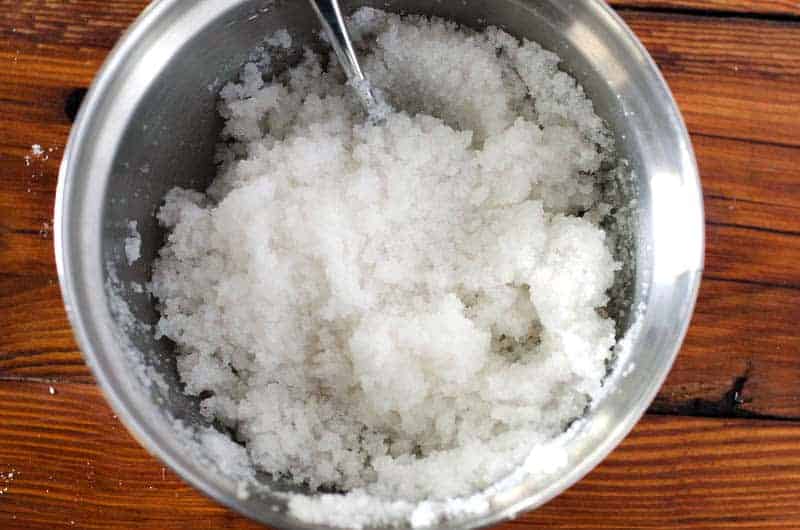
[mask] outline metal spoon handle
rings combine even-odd
[[[336,54],[339,62],[344,69],[347,76],[352,82],[361,82],[365,79],[354,51],[351,39],[344,21],[340,8],[338,0],[309,0],[330,39],[330,43]]]

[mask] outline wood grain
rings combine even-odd
[[[698,14],[711,13],[717,14],[728,13],[740,13],[746,16],[761,15],[780,17],[800,17],[800,3],[795,0],[610,0],[609,3],[616,8],[635,8],[651,10],[663,10],[667,11],[682,10],[694,11]]]
[[[616,452],[578,485],[538,511],[499,528],[586,529],[627,529],[800,528],[800,290],[800,62],[800,3],[790,0],[616,0],[612,1],[661,66],[685,116],[696,150],[706,201],[708,248],[706,273],[693,323],[674,369],[644,420]],[[258,527],[200,495],[146,454],[121,426],[103,400],[77,350],[59,296],[52,250],[52,210],[58,167],[70,126],[64,102],[76,88],[86,87],[121,32],[146,5],[146,0],[0,0],[0,403],[0,529],[36,528],[254,528]],[[31,146],[39,143],[47,153],[32,157]]]
[[[796,231],[781,232],[756,226],[742,226],[733,221],[718,221],[709,217],[707,228],[706,272],[708,277],[733,281],[758,282],[767,285],[777,285],[800,288],[800,272],[798,268],[800,257],[800,240]],[[54,262],[51,235],[39,235],[47,221],[27,231],[8,231],[0,227],[0,269],[22,276],[40,276],[53,277]],[[784,223],[792,223],[791,219],[786,219]],[[723,206],[720,210],[728,208]]]
[[[700,302],[697,318],[681,358],[658,401],[661,410],[711,412],[703,403],[720,405],[738,377],[752,364],[754,376],[746,388],[752,399],[739,409],[766,415],[798,416],[789,383],[796,380],[797,343],[791,343],[791,320],[777,319],[776,323],[787,327],[781,334],[775,329],[774,306],[781,307],[783,315],[795,316],[791,309],[797,300],[793,287],[799,286],[797,229],[800,212],[800,168],[795,162],[800,156],[799,148],[693,133],[704,186],[709,224],[707,278],[758,285],[737,287],[706,282]],[[41,378],[57,381],[92,381],[73,342],[58,298],[51,241],[52,207],[59,161],[69,127],[62,102],[71,87],[88,81],[117,34],[137,12],[140,2],[122,2],[98,15],[107,34],[100,40],[80,23],[69,22],[67,13],[77,13],[77,19],[95,16],[97,2],[72,1],[67,12],[56,2],[40,2],[19,16],[10,9],[0,16],[15,16],[20,39],[3,28],[0,34],[17,40],[0,42],[0,49],[21,47],[17,63],[24,66],[0,72],[0,89],[4,120],[0,120],[0,169],[3,185],[0,201],[0,270],[3,274],[0,314],[0,378]],[[697,36],[704,32],[706,18],[655,17],[661,26],[675,26],[669,31]],[[771,59],[753,52],[753,46],[779,47],[767,39],[761,44],[744,42],[753,71],[768,72]],[[738,304],[747,304],[747,321],[716,321],[711,310],[704,312],[704,303],[712,303],[713,310],[739,314]],[[649,46],[680,56],[687,44],[668,41],[658,32]],[[33,142],[55,150],[44,157],[26,160]],[[736,122],[733,136],[748,135],[747,123]],[[771,328],[772,334],[750,340],[751,330]],[[696,56],[701,45],[691,43],[688,57]],[[800,137],[800,122],[790,120],[795,135]],[[676,94],[690,99],[696,91],[692,88]],[[764,21],[747,21],[746,27],[760,27]],[[712,61],[714,54],[705,54],[700,66]],[[55,39],[48,31],[56,31],[62,40]],[[703,406],[689,406],[698,398]],[[772,353],[760,357],[761,348]],[[719,26],[719,17],[710,20]],[[721,35],[733,32],[714,30]]]
[[[800,167],[797,163],[800,153],[797,148],[718,138],[699,135],[692,135],[703,186],[707,220],[717,223],[790,233],[800,232]]]
[[[48,279],[34,276],[0,275],[0,379],[31,379],[57,382],[68,381],[92,383],[93,380],[75,343],[61,299],[55,276]]]
[[[0,440],[0,493],[0,528],[43,528],[63,527],[108,529],[140,527],[166,529],[189,528],[252,528],[256,526],[230,513],[196,492],[147,454],[127,432],[104,402],[97,388],[92,385],[56,385],[51,396],[48,385],[6,382],[0,386]]]
[[[698,529],[723,528],[793,528],[800,515],[800,451],[800,423],[646,416],[616,452],[576,486],[546,506],[500,528],[626,529],[641,528]],[[0,386],[0,460],[0,528],[48,529],[61,526],[90,529],[257,528],[200,495],[144,452],[112,414],[94,385],[58,384],[52,396],[47,384],[7,383]],[[731,502],[736,504],[737,521],[733,526]]]
[[[800,167],[795,162],[800,156],[800,148],[757,143],[698,135],[693,135],[706,200],[708,227],[708,253],[706,270],[712,277],[730,280],[753,281],[753,267],[758,271],[759,281],[771,284],[800,285],[800,239]],[[0,156],[8,156],[0,164],[4,186],[0,199],[0,271],[23,275],[52,276],[54,265],[52,246],[52,209],[60,155],[63,149],[57,142],[48,160],[33,159],[29,164],[23,157],[31,155],[30,151],[0,146]]]
[[[658,413],[685,414],[705,416],[762,416],[800,419],[800,395],[797,390],[800,379],[800,339],[794,328],[800,320],[800,290],[706,279],[703,284],[691,328],[678,359],[651,410]],[[0,380],[35,379],[58,383],[73,382],[91,383],[93,379],[75,344],[61,304],[55,279],[42,281],[29,277],[0,279]],[[743,380],[736,400],[732,393],[738,382]]]
[[[737,18],[703,17],[623,10],[619,12],[643,42],[662,70],[678,102],[690,130],[694,133],[760,142],[799,146],[798,123],[794,116],[800,105],[800,92],[796,89],[800,68],[800,23]]]
[[[800,419],[800,338],[795,325],[800,321],[800,290],[751,284],[704,279],[691,327],[676,363],[651,408],[651,412],[728,417],[768,416]]]
[[[741,18],[730,19],[623,10],[621,14],[637,33],[665,72],[693,132],[703,134],[798,146],[797,126],[792,114],[800,102],[796,84],[800,66],[800,25],[791,22]],[[74,21],[93,17],[98,10],[95,1],[74,0],[67,11],[57,2],[26,1],[18,3],[36,13],[23,16],[10,9],[0,16],[0,61],[10,67],[0,72],[0,99],[8,101],[9,118],[23,123],[49,121],[43,114],[55,109],[59,115],[58,122],[63,123],[63,111],[49,107],[49,101],[63,103],[63,98],[71,87],[87,85],[115,38],[129,23],[143,2],[122,2],[108,14],[103,9],[103,38],[98,38],[97,28]],[[47,138],[13,135],[23,142],[18,147],[51,140]],[[26,133],[26,128],[16,127],[18,133]]]
[[[800,515],[798,496],[800,472],[800,454],[797,450],[798,423],[747,420],[716,420],[650,416],[644,418],[624,443],[602,464],[568,492],[536,512],[522,516],[518,522],[504,528],[536,528],[585,530],[640,528],[677,529],[733,529],[796,528]]]
[[[798,265],[800,261],[800,251],[797,232],[781,233],[753,228],[709,222],[707,226],[706,255],[706,277],[736,281],[750,281],[767,285],[775,285],[800,288],[800,273]]]
[[[65,0],[61,1],[45,0],[0,0],[0,39],[5,38],[42,47],[52,44],[64,44],[73,46],[78,54],[91,48],[110,49],[118,39],[120,31],[132,22],[148,4],[148,0]]]

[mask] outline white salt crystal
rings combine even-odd
[[[128,221],[128,236],[123,243],[128,264],[131,265],[140,259],[141,247],[141,237],[138,231],[138,222],[134,220]]]
[[[599,315],[618,269],[594,215],[574,215],[595,208],[600,196],[593,176],[611,157],[609,135],[580,86],[558,69],[559,58],[532,42],[521,43],[496,28],[472,35],[438,19],[406,18],[366,9],[354,15],[353,33],[370,45],[363,65],[372,83],[386,94],[394,108],[380,125],[365,122],[363,109],[337,69],[328,69],[310,49],[300,64],[268,83],[254,62],[245,66],[241,83],[222,88],[220,110],[225,122],[220,172],[206,194],[174,188],[167,196],[158,220],[171,232],[153,271],[152,290],[162,309],[156,332],[178,343],[178,370],[189,395],[211,394],[202,404],[202,414],[232,428],[246,449],[211,438],[210,447],[226,465],[237,467],[247,456],[260,469],[315,487],[331,484],[351,492],[346,495],[291,496],[290,512],[308,523],[356,528],[404,520],[419,524],[489,509],[485,500],[464,500],[525,464],[535,473],[552,473],[564,463],[565,454],[549,447],[532,452],[562,432],[600,390],[614,339],[614,321]],[[267,42],[274,46],[291,46],[289,33],[278,32]],[[139,258],[139,243],[128,252],[129,262]]]
[[[292,44],[292,38],[286,29],[281,29],[276,31],[273,35],[266,39],[266,44],[274,47],[278,47],[282,48],[287,49],[291,48]]]

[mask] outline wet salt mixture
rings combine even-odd
[[[351,20],[368,76],[397,109],[380,125],[370,124],[334,60],[306,50],[299,65],[273,76],[248,63],[241,82],[222,89],[220,111],[225,121],[218,176],[205,194],[176,188],[169,193],[158,219],[171,232],[154,268],[152,290],[160,305],[159,333],[177,343],[179,372],[188,394],[201,397],[203,414],[232,430],[257,468],[303,486],[349,492],[346,496],[293,497],[289,508],[305,521],[357,526],[412,516],[414,502],[471,495],[509,474],[534,448],[561,433],[598,394],[615,341],[615,323],[602,312],[619,267],[599,222],[610,208],[601,201],[598,174],[613,166],[612,139],[579,85],[558,68],[559,58],[531,41],[522,43],[495,27],[478,34],[445,21],[362,9]]]

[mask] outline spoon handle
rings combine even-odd
[[[333,48],[340,64],[344,69],[348,79],[355,83],[364,81],[365,79],[354,51],[351,39],[344,21],[340,8],[338,0],[309,0],[329,37]]]

